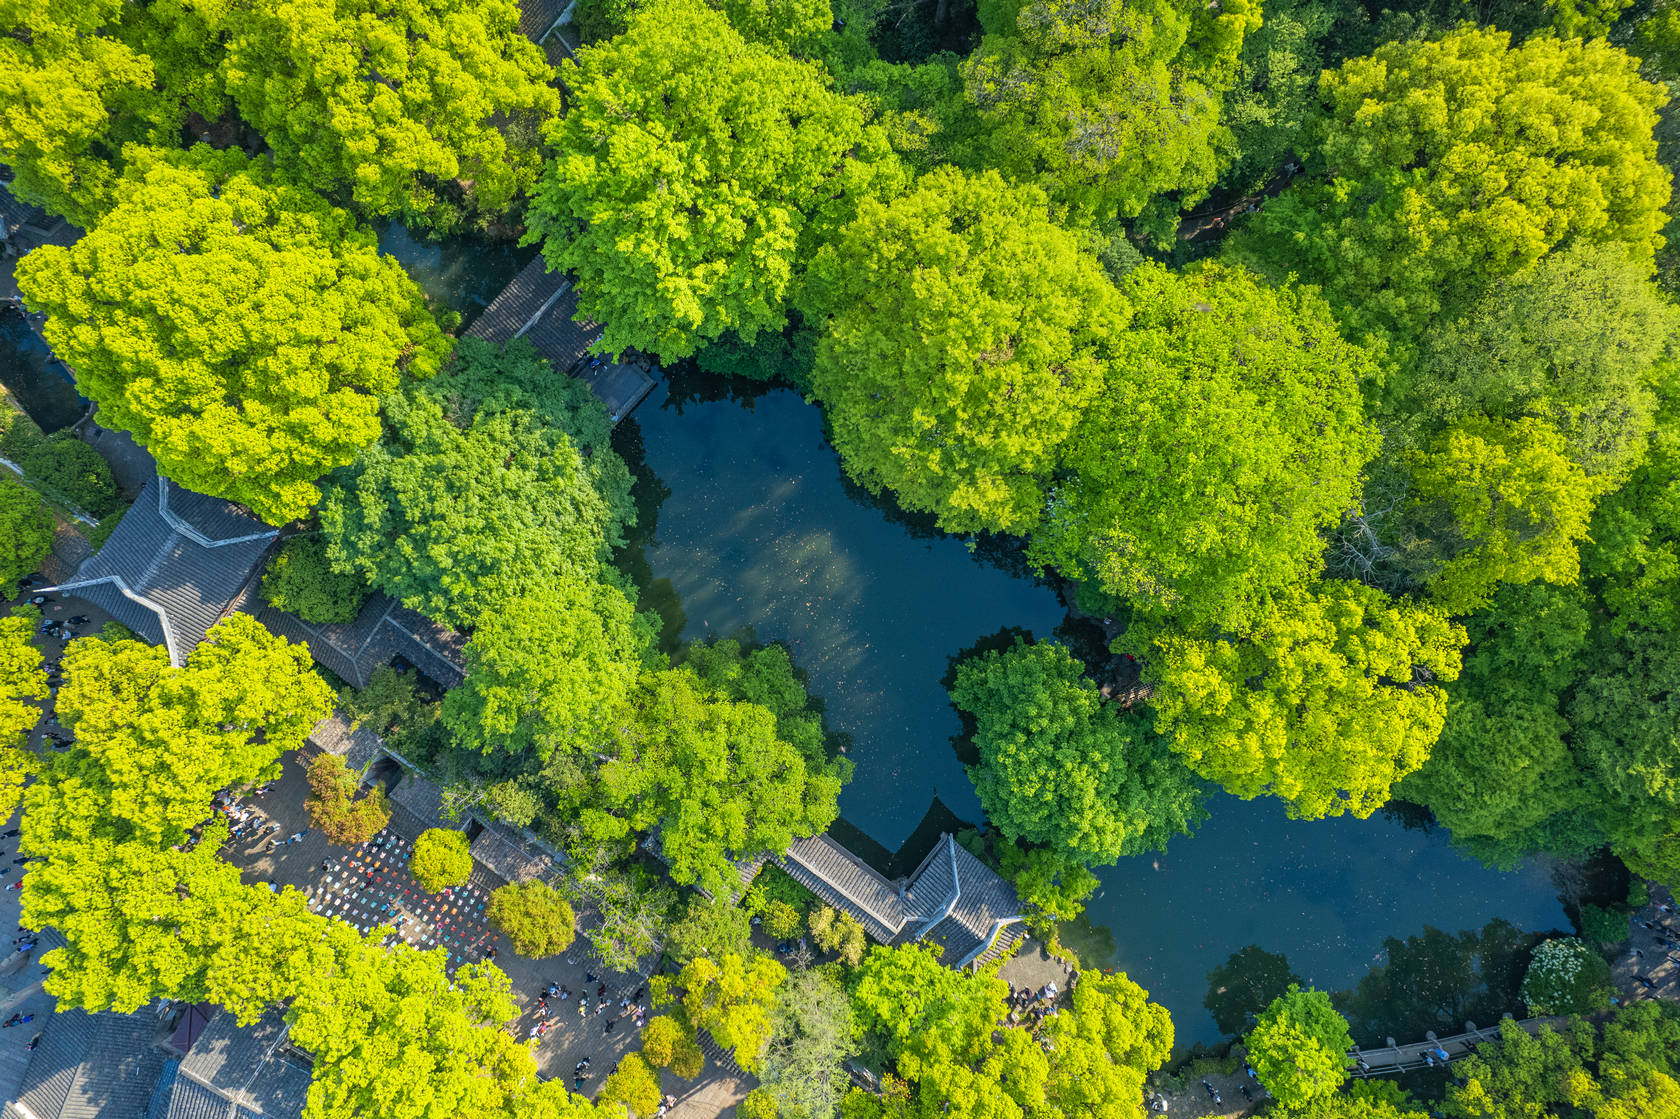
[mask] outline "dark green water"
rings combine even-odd
[[[849,735],[858,773],[840,800],[844,818],[890,849],[898,846],[922,818],[933,793],[967,819],[979,819],[979,806],[952,744],[960,726],[941,683],[953,656],[1009,626],[1050,637],[1065,615],[1052,591],[880,504],[846,484],[823,434],[820,412],[789,390],[766,391],[753,400],[692,398],[717,394],[717,382],[684,378],[675,401],[663,384],[621,428],[624,450],[640,457],[665,493],[638,557],[645,598],[685,640],[752,627],[761,641],[786,641],[836,729]],[[1454,853],[1442,833],[1409,830],[1388,819],[1291,822],[1275,800],[1245,802],[1219,794],[1210,804],[1213,816],[1194,837],[1178,839],[1164,852],[1100,871],[1103,885],[1088,907],[1094,928],[1077,945],[1088,963],[1124,969],[1172,1011],[1181,1045],[1219,1037],[1203,1007],[1207,971],[1250,942],[1287,956],[1298,973],[1325,988],[1349,987],[1381,958],[1384,937],[1416,934],[1426,925],[1459,931],[1501,916],[1528,931],[1568,926],[1554,888],[1542,867],[1497,873]]]
[[[18,404],[43,430],[50,433],[76,422],[85,409],[67,372],[31,330],[20,312],[10,305],[0,304],[0,381]]]

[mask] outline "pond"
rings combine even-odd
[[[482,310],[537,253],[536,247],[520,248],[510,242],[495,243],[468,237],[452,237],[430,240],[418,236],[394,220],[375,226],[380,250],[396,259],[438,309],[462,314],[461,330]]]
[[[0,303],[0,381],[20,407],[46,432],[56,431],[78,421],[85,409],[85,403],[79,398],[69,373],[51,354],[47,347],[31,329],[15,305]]]
[[[1007,554],[974,550],[848,484],[824,436],[821,412],[792,391],[748,386],[744,398],[715,380],[690,376],[662,384],[620,428],[620,448],[645,466],[640,488],[659,487],[663,498],[647,507],[631,562],[648,604],[665,616],[669,637],[704,638],[751,627],[759,640],[786,642],[858,767],[840,801],[844,819],[891,850],[920,823],[934,793],[960,816],[977,821],[981,810],[952,744],[960,725],[941,682],[955,656],[1011,627],[1045,638],[1065,621],[1053,591],[1020,573]],[[1286,955],[1300,975],[1325,988],[1349,987],[1382,957],[1382,939],[1417,934],[1426,924],[1456,932],[1501,916],[1527,931],[1569,926],[1554,888],[1539,865],[1503,874],[1457,855],[1442,832],[1408,829],[1389,819],[1292,822],[1274,799],[1243,802],[1220,793],[1210,801],[1211,817],[1194,837],[1176,839],[1166,851],[1101,870],[1102,888],[1089,904],[1090,925],[1075,944],[1088,964],[1124,969],[1172,1012],[1180,1046],[1220,1037],[1203,1005],[1208,971],[1250,942]]]

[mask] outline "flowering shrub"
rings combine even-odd
[[[1536,949],[1521,987],[1521,995],[1531,1015],[1584,1014],[1609,1005],[1609,968],[1600,955],[1581,940],[1573,938],[1547,940]]]

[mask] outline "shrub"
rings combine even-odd
[[[115,512],[100,518],[96,526],[85,533],[91,547],[96,552],[104,545],[120,523],[127,511],[126,507]]]
[[[312,624],[344,623],[354,620],[368,595],[368,589],[357,576],[334,571],[327,558],[325,540],[320,534],[313,533],[291,537],[276,552],[260,585],[263,599],[278,609],[287,611]]]
[[[821,905],[810,914],[809,926],[813,939],[822,951],[833,953],[848,966],[855,967],[859,965],[868,946],[865,929],[851,914]]]
[[[1588,941],[1609,944],[1618,944],[1628,939],[1630,934],[1630,920],[1627,912],[1619,908],[1606,908],[1586,903],[1581,908],[1580,926],[1584,938]]]
[[[54,519],[38,495],[8,472],[0,468],[0,586],[10,592],[17,580],[34,571],[51,549],[54,537]]]
[[[304,802],[315,827],[319,828],[331,843],[352,846],[368,841],[389,823],[390,813],[383,789],[373,787],[364,798],[356,799],[358,780],[348,769],[343,759],[337,755],[321,754],[312,761],[308,770],[308,781],[313,795]]]
[[[443,889],[464,884],[470,876],[473,865],[467,837],[462,832],[438,828],[423,831],[415,843],[410,865],[411,873],[422,888],[431,893],[435,893]]]
[[[1627,895],[1627,905],[1634,910],[1644,907],[1649,902],[1649,892],[1647,883],[1640,879],[1636,879],[1630,884]]]
[[[1581,940],[1573,938],[1561,938],[1545,941],[1535,951],[1521,987],[1521,997],[1533,1016],[1580,1014],[1596,1011],[1610,1005],[1609,966],[1600,955]]]
[[[96,518],[103,518],[120,508],[122,503],[110,466],[97,451],[68,432],[59,432],[47,438],[26,452],[20,464],[26,477],[41,484],[46,491]]]
[[[558,955],[571,945],[575,936],[575,915],[567,901],[552,887],[540,881],[533,880],[520,884],[510,884],[493,891],[486,915],[492,924],[506,934],[519,954],[532,958]]]
[[[814,894],[776,866],[766,865],[760,872],[742,900],[742,907],[747,913],[760,918],[766,931],[780,939],[798,936],[805,925],[805,914],[818,901]]]

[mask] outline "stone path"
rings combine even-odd
[[[1651,998],[1680,999],[1680,948],[1675,945],[1680,939],[1680,907],[1676,907],[1672,894],[1666,888],[1652,885],[1648,903],[1630,917],[1630,943],[1612,965],[1612,978],[1621,999],[1628,1002]],[[1650,987],[1640,981],[1640,977],[1649,982]]]

